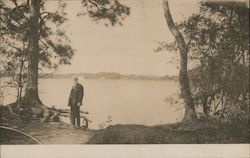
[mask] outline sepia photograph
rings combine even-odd
[[[235,144],[250,145],[250,128],[249,58],[249,0],[243,0],[0,0],[0,145],[93,145],[98,144],[103,145],[132,144],[136,145],[177,144]]]

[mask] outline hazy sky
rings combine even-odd
[[[66,12],[69,20],[65,24],[64,26],[71,41],[72,47],[76,50],[75,55],[71,61],[73,65],[67,66],[60,66],[56,72],[56,73],[79,72],[90,72],[94,73],[99,72],[117,72],[127,74],[159,75],[176,75],[178,63],[169,64],[169,60],[173,57],[168,52],[156,53],[153,51],[157,46],[156,41],[173,41],[173,37],[169,31],[163,15],[162,2],[161,0],[123,0],[122,2],[131,8],[131,15],[124,20],[123,26],[105,27],[102,23],[98,24],[94,23],[86,16],[76,17],[77,13],[81,10],[81,6],[80,1],[75,1],[67,2]],[[179,21],[199,10],[199,5],[197,1],[187,0],[177,0],[169,2],[170,8],[174,21]],[[47,2],[51,6],[56,4],[55,2]]]

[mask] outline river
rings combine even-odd
[[[107,120],[111,120],[110,124],[137,124],[152,125],[170,123],[176,122],[182,119],[183,113],[183,107],[179,104],[171,104],[170,96],[177,96],[179,90],[177,81],[153,81],[131,80],[125,80],[85,79],[87,80],[81,81],[84,86],[85,93],[83,103],[82,109],[89,112],[88,118],[93,121],[90,125],[90,128],[97,129],[101,127],[100,124],[108,125]],[[48,106],[54,106],[58,108],[68,108],[67,105],[69,93],[73,82],[71,79],[39,79],[39,94],[43,103]],[[5,105],[14,101],[15,95],[15,91],[12,89],[5,89],[4,93],[5,97],[4,103]]]

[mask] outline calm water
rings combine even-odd
[[[83,84],[85,89],[85,93],[82,110],[83,109],[89,112],[88,118],[94,122],[90,124],[90,128],[99,128],[99,124],[108,120],[108,115],[112,116],[112,120],[111,124],[139,124],[152,125],[166,123],[172,123],[181,120],[183,114],[183,110],[176,110],[181,107],[171,105],[169,100],[165,98],[178,95],[178,83],[173,81],[146,81],[124,80],[85,80]],[[72,79],[39,79],[39,89],[40,97],[43,103],[48,106],[54,106],[58,108],[68,108],[67,105],[69,93],[72,86]],[[8,90],[5,94],[6,96],[3,104],[11,103],[15,97],[13,90]]]

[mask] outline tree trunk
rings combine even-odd
[[[203,96],[202,100],[203,112],[205,115],[207,119],[209,113],[208,100],[208,95],[205,93],[204,95],[206,96]]]
[[[42,104],[39,98],[38,91],[38,75],[39,55],[39,26],[40,6],[40,0],[31,0],[30,5],[30,22],[29,27],[30,33],[28,37],[29,37],[29,44],[28,63],[28,83],[25,92],[25,97],[27,102],[31,107],[35,106],[39,104]]]
[[[180,66],[179,77],[181,89],[181,96],[183,97],[185,105],[185,114],[183,120],[184,121],[193,121],[198,119],[196,114],[195,111],[193,97],[192,99],[190,88],[188,75],[187,70],[187,60],[188,48],[181,33],[180,33],[178,29],[175,25],[174,23],[169,9],[168,0],[163,0],[163,7],[164,11],[165,19],[169,28],[169,29],[175,38],[179,48],[180,54]]]
[[[29,27],[30,33],[28,37],[29,39],[29,44],[28,49],[29,47],[28,58],[28,70],[27,77],[28,81],[27,86],[25,90],[24,102],[25,106],[26,106],[32,110],[32,115],[39,116],[40,118],[41,114],[43,117],[42,122],[48,122],[50,118],[51,114],[47,107],[43,105],[39,97],[38,90],[38,76],[39,56],[39,26],[40,8],[40,4],[41,0],[31,0],[29,5],[30,7],[30,22]]]

